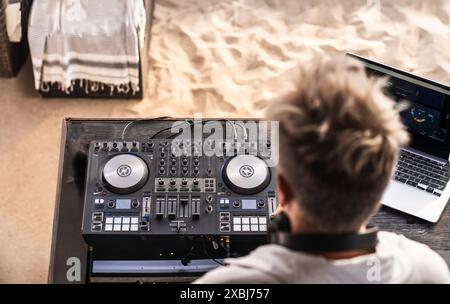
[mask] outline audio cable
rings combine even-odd
[[[163,117],[149,118],[145,118],[133,120],[126,124],[122,131],[121,135],[121,139],[124,140],[125,138],[125,133],[130,126],[138,122],[152,121],[159,120],[164,120],[172,118],[169,116],[161,116]]]

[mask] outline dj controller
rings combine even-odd
[[[125,240],[148,240],[177,237],[184,238],[201,236],[216,237],[236,237],[251,240],[251,236],[267,237],[270,216],[277,206],[274,168],[267,165],[271,154],[270,141],[259,142],[237,141],[213,143],[219,145],[221,152],[210,155],[203,152],[203,146],[213,144],[204,140],[196,141],[179,142],[172,139],[144,139],[133,141],[92,141],[89,150],[82,230],[83,237],[90,246],[104,241]]]

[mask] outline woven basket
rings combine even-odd
[[[8,0],[1,0],[0,13],[0,77],[5,78],[13,77],[17,74],[28,55],[28,47],[26,35],[27,31],[27,23],[30,1],[22,1],[21,5],[22,21],[21,19],[22,27],[22,41],[19,43],[10,43],[6,26],[6,16],[5,11],[8,1]]]

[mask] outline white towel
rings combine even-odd
[[[142,0],[40,0],[34,2],[30,15],[29,36],[29,42],[35,80],[35,89],[42,89],[52,83],[59,83],[63,89],[70,88],[76,79],[102,83],[119,88],[130,83],[134,92],[139,91],[140,48],[143,44],[145,25],[145,9]]]

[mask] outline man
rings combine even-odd
[[[363,67],[354,62],[347,61],[338,63],[326,62],[302,71],[298,89],[291,97],[280,103],[274,104],[269,109],[269,119],[280,121],[280,160],[277,170],[277,191],[279,206],[289,220],[292,234],[326,234],[364,233],[370,216],[377,211],[382,194],[392,174],[400,146],[407,142],[408,136],[392,101],[382,93],[383,81],[366,77]],[[390,232],[379,232],[376,245],[370,248],[312,254],[274,244],[264,245],[245,257],[226,260],[227,265],[212,271],[196,281],[196,283],[441,283],[450,283],[449,270],[444,260],[427,246]]]

